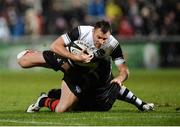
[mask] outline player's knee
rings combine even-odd
[[[27,68],[28,66],[28,59],[26,57],[26,53],[29,51],[27,50],[20,52],[17,56],[17,63],[23,68]]]
[[[65,105],[57,105],[57,108],[56,106],[55,112],[62,113],[67,112],[69,108]]]
[[[23,68],[27,68],[28,67],[27,60],[26,58],[22,57],[19,59],[17,59],[18,64]]]

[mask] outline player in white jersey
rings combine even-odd
[[[138,98],[130,91],[124,86],[123,87],[123,83],[128,77],[129,72],[128,68],[125,63],[119,43],[111,34],[111,30],[109,22],[104,21],[99,21],[93,26],[80,26],[65,34],[64,34],[52,43],[51,47],[51,51],[38,52],[24,51],[18,55],[18,63],[23,67],[29,67],[40,66],[53,68],[55,70],[62,70],[64,73],[64,77],[61,86],[61,90],[60,99],[54,96],[47,96],[45,93],[40,96],[35,104],[29,106],[27,112],[33,112],[38,111],[42,107],[49,107],[52,111],[61,112],[65,112],[70,109],[83,110],[98,110],[105,111],[109,110],[112,106],[116,99],[123,100],[130,103],[134,104],[138,109],[142,110],[152,110],[154,106],[153,104],[149,104],[144,102]],[[71,45],[75,40],[81,40],[90,48],[94,48],[95,52],[96,51],[94,56],[84,53],[83,51],[79,54],[73,54],[67,50],[67,47]],[[114,61],[119,71],[119,75],[117,77],[113,77],[111,69],[111,59]],[[93,63],[97,66],[82,66],[76,63]]]

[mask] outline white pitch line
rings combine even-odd
[[[56,122],[57,121],[53,122],[44,122],[30,121],[22,121],[10,119],[0,119],[0,122],[16,123],[23,124],[32,124],[47,125],[51,125],[55,126],[62,125],[60,126],[65,125],[68,123]],[[119,120],[124,119],[125,115],[122,119],[122,117],[103,117],[100,119],[111,120]],[[170,118],[173,116],[164,115],[160,115],[162,116],[151,116],[151,118]],[[86,126],[86,124],[78,123],[73,123],[74,126],[79,126],[77,125],[82,126],[84,126],[82,125]],[[80,118],[68,118],[68,120],[75,120]],[[83,117],[80,119],[84,119],[84,120],[88,118]],[[145,117],[140,117],[143,118],[147,118],[147,116]],[[128,116],[128,118],[132,118],[130,117]],[[96,118],[96,117],[97,116],[93,117]]]
[[[46,125],[65,125],[65,123],[59,122],[44,122],[30,121],[22,121],[14,120],[8,119],[10,120],[6,119],[0,119],[0,122],[4,122],[13,123],[26,124],[33,124]],[[77,125],[82,125],[84,124],[80,124],[74,123],[75,127]]]

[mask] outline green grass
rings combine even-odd
[[[57,73],[49,70],[45,71],[24,70],[20,72],[0,71],[0,125],[3,126],[19,125],[23,126],[29,125],[33,126],[37,125],[41,126],[42,125],[50,126],[61,125],[103,125],[107,126],[120,125],[127,125],[125,126],[134,125],[142,126],[145,125],[154,125],[163,126],[180,125],[180,110],[176,110],[176,108],[180,108],[180,69],[163,69],[161,70],[132,70],[129,78],[124,85],[128,87],[131,90],[139,97],[146,101],[155,103],[156,107],[155,111],[151,112],[139,112],[135,107],[130,104],[120,101],[116,101],[111,110],[107,112],[71,112],[60,114],[62,113],[51,113],[48,109],[44,109],[37,113],[33,114],[29,114],[25,113],[27,106],[34,102],[39,95],[43,91],[47,91],[52,88],[58,88],[62,77],[62,73]]]

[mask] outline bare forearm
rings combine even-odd
[[[82,52],[84,51],[80,52],[81,53],[77,55],[70,52],[66,49],[66,46],[63,39],[61,37],[57,39],[53,42],[51,46],[51,50],[56,53],[65,58],[72,59],[70,60],[86,63],[90,62],[90,60],[91,60],[93,56],[85,54],[85,53]]]
[[[117,77],[120,81],[121,82],[123,83],[126,79],[127,81],[127,79],[129,75],[129,70],[128,69],[125,69],[121,70],[121,71]]]
[[[67,49],[62,48],[59,46],[57,46],[53,44],[52,46],[51,44],[51,50],[56,53],[65,58],[72,59],[72,61],[74,57],[73,54],[68,51],[67,50]]]
[[[121,86],[124,81],[128,78],[129,72],[128,67],[124,64],[119,65],[117,66],[119,71],[119,75],[112,80],[111,83],[114,83],[112,82],[117,83]]]
[[[61,37],[57,39],[51,44],[51,50],[56,53],[63,57],[73,60],[75,59],[75,57],[74,59],[75,55],[69,52],[65,47],[64,42],[62,42],[63,40]]]

